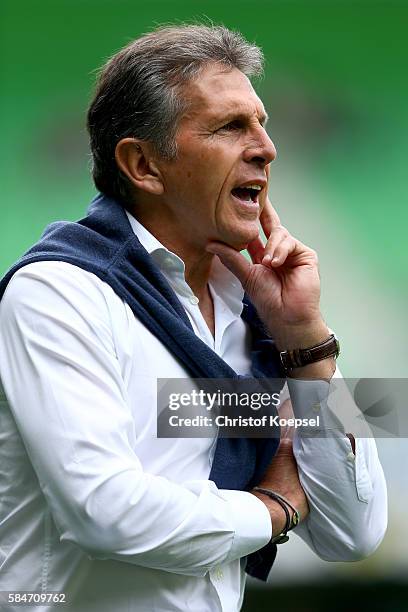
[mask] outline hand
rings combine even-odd
[[[265,474],[263,480],[259,483],[259,487],[270,489],[288,499],[299,512],[301,521],[309,514],[309,508],[306,496],[300,482],[295,458],[293,454],[292,443],[291,439],[282,439],[278,451],[274,457]],[[285,525],[285,517],[284,512],[278,503],[266,496],[253,490],[252,493],[261,499],[267,506],[271,515],[273,532],[273,536],[279,535]]]
[[[317,342],[328,336],[328,331],[322,320],[319,307],[320,293],[320,280],[318,270],[318,261],[316,253],[296,239],[280,223],[279,217],[267,197],[260,218],[261,224],[267,238],[265,246],[259,236],[248,245],[248,251],[251,257],[252,264],[243,255],[231,247],[221,242],[212,242],[207,245],[207,250],[219,256],[220,260],[239,280],[253,302],[260,317],[278,344],[281,336],[281,345],[287,344],[290,330],[298,330],[303,327],[318,329],[320,338]],[[282,346],[282,348],[298,348],[294,346]]]

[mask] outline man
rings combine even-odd
[[[276,349],[290,360],[292,350],[319,347],[309,363],[296,351],[298,362],[286,362],[294,412],[301,415],[324,396],[327,382],[314,382],[308,398],[297,388],[297,378],[330,380],[335,370],[336,345],[319,311],[320,288],[316,254],[283,228],[267,197],[269,166],[277,152],[265,129],[266,113],[248,78],[261,72],[261,51],[225,28],[192,25],[162,28],[140,38],[114,56],[103,69],[88,117],[96,185],[100,193],[86,218],[77,224],[56,224],[6,276],[1,285],[1,376],[5,393],[2,405],[1,514],[1,590],[59,591],[74,611],[163,610],[238,610],[242,604],[245,566],[257,550],[261,557],[300,519],[296,531],[320,557],[329,560],[356,560],[369,554],[378,546],[386,529],[386,497],[384,479],[373,441],[345,436],[339,429],[326,439],[294,437],[294,455],[290,441],[284,439],[278,448],[241,439],[237,446],[208,438],[162,439],[156,437],[156,378],[251,375],[255,371],[251,344],[261,328],[242,315],[253,307],[241,304],[245,290],[268,333],[262,336],[267,371],[280,372]],[[259,234],[259,220],[268,239],[265,245]],[[239,252],[248,247],[252,263]]]

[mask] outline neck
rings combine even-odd
[[[204,301],[208,299],[208,282],[214,255],[205,251],[205,242],[201,245],[190,239],[195,237],[192,231],[187,232],[176,223],[164,218],[162,214],[159,214],[159,207],[149,207],[153,213],[146,214],[146,208],[136,206],[128,211],[152,234],[158,239],[161,244],[181,258],[185,265],[185,278],[187,283],[200,301]]]

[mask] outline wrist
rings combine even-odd
[[[275,340],[275,342],[279,351],[295,351],[299,349],[308,349],[324,343],[332,334],[321,317],[319,320],[306,322],[302,324],[287,326],[282,329]],[[287,371],[288,378],[307,379],[318,379],[330,381],[336,369],[336,359],[338,352],[335,356],[332,354],[299,367],[294,367]]]
[[[291,350],[301,348],[307,348],[323,341],[330,335],[330,331],[321,317],[319,319],[300,322],[296,324],[284,325],[273,335],[276,345],[279,351]]]
[[[266,506],[269,512],[271,518],[272,528],[272,538],[274,538],[281,534],[285,526],[286,522],[286,515],[283,509],[279,503],[273,500],[266,495],[262,493],[255,491],[251,491],[251,493],[260,499]]]

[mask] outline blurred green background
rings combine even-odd
[[[1,26],[1,229],[0,274],[39,236],[45,225],[54,220],[81,218],[93,193],[84,116],[95,78],[95,69],[124,44],[157,24],[205,17],[238,30],[262,47],[267,57],[265,77],[257,87],[271,117],[268,129],[279,152],[272,169],[271,196],[283,221],[295,235],[318,250],[321,263],[324,314],[342,341],[341,370],[345,376],[406,377],[408,371],[406,314],[408,251],[405,247],[408,216],[406,167],[408,132],[407,32],[408,4],[403,1],[266,1],[152,1],[143,3],[127,0],[3,0],[0,10]],[[387,537],[375,555],[362,563],[330,564],[318,561],[297,538],[281,550],[269,584],[285,611],[322,610],[338,601],[353,611],[368,601],[372,610],[407,610],[408,529],[404,509],[408,503],[408,489],[404,468],[408,447],[407,440],[390,439],[377,441],[390,490],[390,526]],[[270,592],[250,584],[245,610],[267,610]]]

